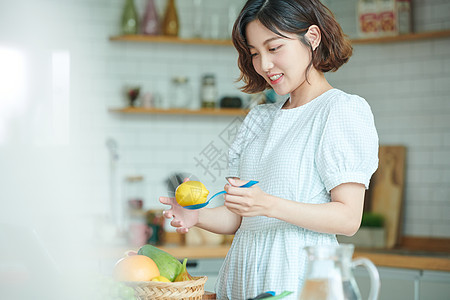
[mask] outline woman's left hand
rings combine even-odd
[[[260,189],[258,185],[253,186],[248,188],[243,188],[239,187],[249,181],[245,181],[237,179],[229,179],[229,183],[225,187],[225,191],[227,192],[224,196],[225,201],[224,205],[232,212],[238,215],[245,217],[259,216],[266,215],[269,208],[270,208],[268,195]]]

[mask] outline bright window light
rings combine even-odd
[[[25,57],[21,52],[14,49],[2,47],[0,45],[0,144],[3,144],[7,137],[7,121],[10,119],[24,108],[24,98],[26,83],[26,78]]]
[[[52,52],[52,112],[53,110],[52,119],[52,128],[54,145],[65,145],[69,144],[69,115],[70,93],[70,54],[68,51]]]

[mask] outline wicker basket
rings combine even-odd
[[[193,277],[195,280],[175,282],[155,282],[151,281],[139,282],[126,282],[125,284],[134,288],[136,298],[140,300],[181,300],[201,300],[204,293],[204,285],[207,280],[206,275],[201,277]]]

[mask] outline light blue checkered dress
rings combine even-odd
[[[361,183],[368,187],[370,178],[378,164],[378,139],[371,110],[366,101],[361,97],[347,94],[337,89],[332,89],[304,105],[293,109],[281,109],[284,103],[266,104],[257,106],[247,115],[229,152],[229,176],[235,176],[245,180],[258,180],[260,188],[267,193],[282,198],[304,203],[323,203],[330,202],[330,190],[340,184],[348,182]],[[306,267],[306,253],[303,249],[307,245],[330,244],[338,244],[335,235],[314,232],[273,218],[259,217],[244,217],[220,272],[216,287],[217,299],[227,299],[240,300],[249,298],[270,290],[280,293],[285,290],[295,292],[292,296],[285,299],[297,299],[303,284]]]

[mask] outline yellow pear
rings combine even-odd
[[[177,203],[184,207],[185,206],[204,203],[207,201],[207,197],[209,193],[204,184],[198,181],[186,181],[178,186],[175,192],[175,196]]]
[[[188,273],[188,272],[186,268],[187,260],[189,259],[185,258],[184,257],[183,265],[182,269],[179,275],[175,278],[174,282],[187,281],[195,279]]]

